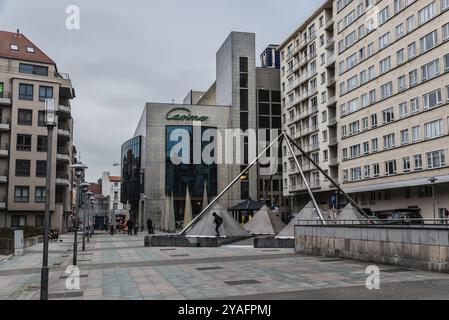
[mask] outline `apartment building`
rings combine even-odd
[[[109,220],[107,221],[113,221],[116,215],[121,215],[125,213],[125,205],[121,201],[121,184],[122,180],[120,176],[112,176],[110,172],[103,172],[101,180],[102,190],[102,196],[109,199],[108,212],[109,212],[108,216]]]
[[[72,210],[71,187],[72,176],[70,168],[73,158],[73,124],[70,102],[76,95],[68,75],[60,73],[55,62],[25,36],[18,31],[16,33],[0,31],[0,211],[0,227],[43,226],[45,201],[46,196],[45,191],[47,155],[47,129],[45,123],[45,99],[54,99],[58,114],[57,126],[54,131],[52,167],[51,210],[50,227],[62,231],[66,230],[68,218]]]
[[[279,48],[281,58],[282,127],[306,153],[334,178],[338,180],[338,145],[336,121],[337,112],[336,106],[334,36],[333,1],[326,1],[291,35],[287,38]],[[291,209],[295,212],[301,209],[310,200],[306,187],[299,174],[292,156],[285,143],[282,147],[283,171],[283,195],[291,199]],[[330,184],[318,170],[296,150],[299,162],[311,188],[320,204],[329,204],[331,197],[336,194]]]
[[[412,208],[420,209],[424,218],[434,218],[432,190],[431,181],[436,178],[435,196],[436,214],[442,217],[449,206],[449,169],[448,165],[449,133],[448,129],[449,111],[449,0],[409,0],[359,1],[334,1],[334,19],[336,23],[335,40],[337,44],[337,84],[339,159],[340,180],[345,190],[353,195],[354,199],[365,208],[369,208],[375,211],[391,209]]]

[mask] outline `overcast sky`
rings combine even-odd
[[[206,90],[215,79],[215,53],[231,31],[256,32],[257,55],[270,43],[279,44],[295,30],[323,1],[297,0],[150,0],[109,1],[105,0],[0,0],[0,29],[10,31],[20,30],[57,63],[60,72],[69,73],[78,96],[72,103],[72,111],[75,123],[75,143],[83,161],[89,166],[88,179],[95,182],[104,170],[119,173],[118,168],[112,168],[112,164],[120,161],[120,148],[122,143],[132,137],[146,101],[161,102],[181,102],[189,89]],[[77,5],[80,9],[80,30],[68,30],[65,26],[66,17],[65,10],[68,5]]]

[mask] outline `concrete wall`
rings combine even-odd
[[[299,253],[358,260],[373,263],[397,265],[397,266],[443,272],[449,272],[449,228],[428,228],[370,227],[319,226],[295,226],[295,252]]]

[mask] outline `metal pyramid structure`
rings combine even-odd
[[[207,238],[212,237],[216,237],[214,218],[213,213],[215,213],[223,219],[223,224],[219,227],[220,237],[245,237],[250,234],[240,226],[237,221],[233,219],[223,207],[217,202],[208,211],[203,214],[199,220],[186,231],[186,237],[203,237]]]
[[[250,234],[255,235],[275,235],[282,231],[285,227],[285,225],[282,221],[280,217],[273,213],[271,209],[264,205],[254,216],[248,223],[243,226]]]
[[[343,208],[337,218],[340,224],[359,224],[366,223],[367,219],[356,209],[350,204],[348,204],[344,209]]]
[[[277,236],[276,238],[283,239],[294,239],[294,226],[299,224],[301,220],[308,220],[307,222],[305,221],[302,223],[315,224],[321,224],[319,216],[312,201],[310,201],[292,220]]]

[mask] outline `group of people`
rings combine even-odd
[[[135,222],[131,219],[126,222],[122,221],[121,222],[117,228],[118,229],[122,230],[124,233],[129,235],[130,236],[134,235],[138,235],[138,227],[137,223],[133,223]],[[116,230],[113,224],[110,224],[109,229],[111,235],[114,235],[116,231]]]

